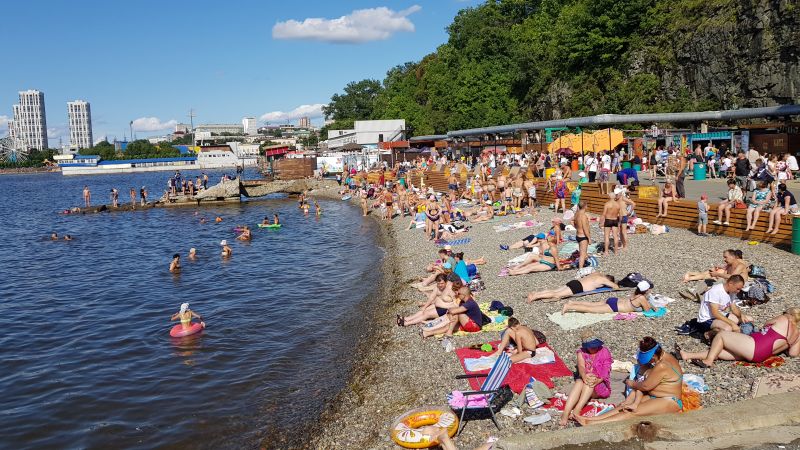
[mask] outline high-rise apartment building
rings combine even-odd
[[[253,117],[246,117],[242,119],[243,129],[244,135],[254,135],[258,134],[257,127],[257,120]]]
[[[305,116],[307,117],[301,117],[298,124],[299,128],[310,128],[311,125],[309,117]]]
[[[92,148],[93,144],[90,104],[87,101],[77,100],[68,103],[68,115],[70,135],[70,149]]]
[[[48,149],[48,143],[44,94],[38,90],[19,91],[19,104],[13,106],[14,117],[13,122],[15,139],[26,149]]]

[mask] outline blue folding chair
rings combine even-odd
[[[491,419],[498,429],[501,429],[494,412],[494,401],[499,393],[503,382],[508,374],[512,364],[510,357],[507,353],[503,352],[499,356],[488,374],[468,374],[456,376],[456,379],[464,379],[486,377],[479,391],[469,391],[463,392],[464,397],[468,398],[483,395],[487,396],[487,406],[466,406],[461,410],[459,427],[456,435],[460,434],[465,425],[465,415],[468,409],[472,412],[478,412],[488,409],[491,415]],[[450,394],[448,394],[448,402],[450,399]]]

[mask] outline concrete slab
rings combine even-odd
[[[567,429],[547,433],[523,434],[507,437],[498,442],[496,448],[504,450],[536,450],[551,449],[565,446],[604,442],[609,443],[621,443],[637,436],[636,431],[638,423],[645,421],[649,422],[657,429],[655,438],[661,441],[672,441],[669,450],[677,450],[676,442],[686,443],[704,441],[700,448],[706,448],[705,440],[720,439],[734,433],[750,432],[756,430],[800,424],[800,393],[789,393],[746,400],[728,405],[713,407],[686,413],[644,417],[620,422]],[[686,447],[698,448],[696,443]]]

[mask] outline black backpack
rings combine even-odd
[[[618,284],[621,287],[632,288],[636,288],[639,282],[646,281],[650,284],[651,288],[654,287],[654,283],[648,279],[644,277],[641,273],[635,272],[630,273],[620,280]]]

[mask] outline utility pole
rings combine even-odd
[[[196,117],[192,108],[191,107],[189,113],[188,117],[190,118],[190,130],[192,137],[192,146],[196,145],[195,144],[195,134],[194,130],[193,121],[194,117]]]

